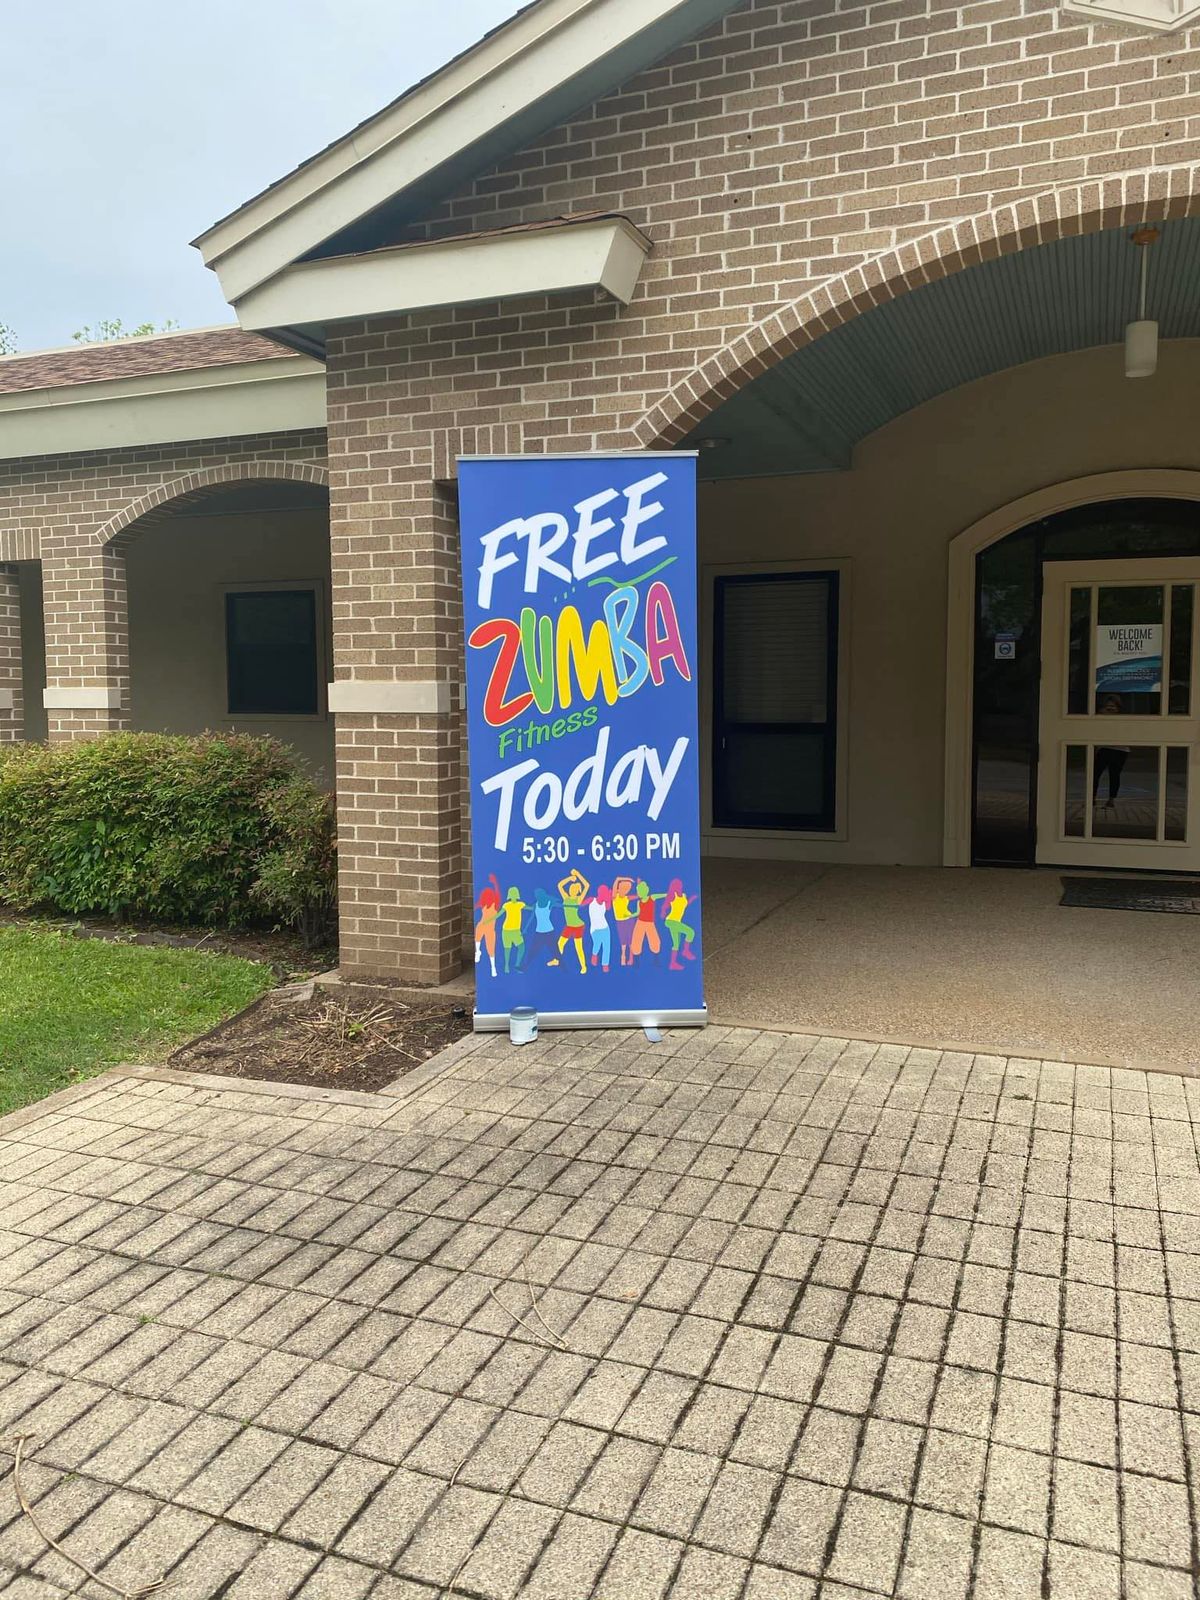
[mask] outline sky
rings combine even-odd
[[[0,100],[0,323],[11,329],[22,352],[71,343],[73,332],[103,319],[201,326],[234,320],[216,281],[188,240],[401,93],[519,8],[518,0],[170,0],[34,0],[4,6],[5,85]]]

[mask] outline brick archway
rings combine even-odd
[[[200,497],[214,487],[237,482],[266,479],[300,482],[328,489],[329,476],[325,467],[312,463],[264,460],[230,463],[199,469],[162,484],[130,503],[96,530],[95,542],[106,550],[121,551],[141,532],[159,518],[174,513],[180,506]]]
[[[1200,214],[1200,164],[1152,169],[1046,192],[1006,204],[931,231],[846,270],[766,318],[694,369],[638,420],[631,431],[642,448],[673,447],[723,403],[772,365],[862,313],[890,302],[910,290],[995,258],[1063,238]]]

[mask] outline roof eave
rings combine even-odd
[[[498,160],[538,130],[545,131],[735,8],[742,0],[540,0],[438,73],[194,240],[208,266],[214,269],[231,304],[381,206],[413,191],[425,204],[440,172],[460,178],[459,165],[468,157],[480,166]]]

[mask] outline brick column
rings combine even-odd
[[[88,738],[129,727],[129,658],[124,551],[112,545],[76,547],[62,550],[52,548],[43,550],[44,616],[46,643],[46,704],[50,742]]]
[[[0,743],[14,742],[23,739],[24,729],[20,594],[16,567],[0,565]]]
[[[335,671],[329,699],[336,721],[341,965],[348,974],[395,976],[418,982],[443,982],[461,970],[463,901],[462,739],[460,722],[461,638],[457,520],[448,498],[428,477],[399,472],[380,489],[380,474],[331,472],[331,526]]]

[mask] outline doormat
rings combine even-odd
[[[1187,914],[1200,914],[1200,879],[1139,879],[1072,877],[1064,876],[1061,880],[1063,889],[1060,905],[1088,908]]]

